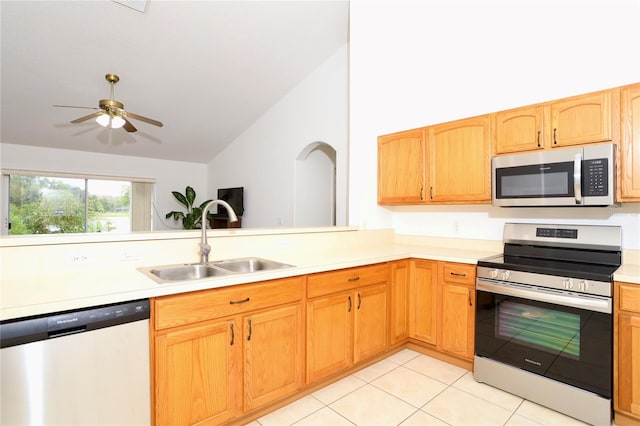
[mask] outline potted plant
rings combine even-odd
[[[194,204],[196,196],[196,191],[190,186],[185,187],[185,194],[176,191],[172,191],[173,196],[187,209],[186,213],[181,211],[172,211],[166,214],[165,218],[168,219],[172,217],[175,221],[182,220],[183,228],[186,229],[202,229],[202,209],[212,200],[208,200],[202,203],[198,207]],[[211,213],[207,213],[207,218],[210,220]]]

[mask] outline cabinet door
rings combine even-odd
[[[611,90],[569,98],[551,103],[552,146],[557,147],[609,141],[613,140],[612,131],[612,109],[614,105],[612,95],[619,103],[619,98],[614,90]]]
[[[548,106],[539,105],[515,109],[496,113],[495,117],[496,129],[495,127],[496,149],[496,153],[500,154],[527,151],[543,149],[549,133],[548,113]]]
[[[409,312],[408,308],[409,296],[409,281],[410,277],[409,270],[409,260],[403,260],[391,263],[390,303],[389,336],[389,344],[392,345],[403,341],[408,337],[409,331]]]
[[[470,286],[447,282],[443,282],[441,290],[441,335],[440,348],[445,352],[468,359],[472,359],[474,350],[473,344],[474,336],[474,304],[475,294],[474,287]]]
[[[410,337],[428,343],[435,345],[437,344],[437,319],[438,315],[437,310],[437,262],[422,260],[410,260],[410,267],[409,317],[409,333]]]
[[[296,391],[302,386],[303,346],[302,309],[298,304],[269,310],[244,317],[244,410],[247,411],[264,405],[276,399]]]
[[[428,152],[429,176],[429,200],[433,202],[472,203],[484,202],[491,203],[491,144],[490,121],[489,116],[482,116],[429,127],[429,148]]]
[[[383,352],[386,348],[387,324],[387,308],[388,286],[384,284],[382,285],[372,286],[359,289],[355,292],[353,309],[354,313],[354,364]]]
[[[353,336],[353,315],[354,303],[352,293],[348,292],[315,299],[307,303],[307,359],[306,382],[310,383],[349,367],[352,365]]]
[[[423,129],[417,129],[378,137],[378,203],[385,204],[420,203],[424,198],[425,176],[425,149]]]
[[[634,314],[618,313],[617,370],[617,375],[616,410],[620,410],[635,415],[640,419],[640,314]]]
[[[155,335],[155,424],[176,426],[181,425],[191,425],[203,422],[219,424],[240,414],[240,369],[242,340],[240,327],[233,321],[211,321],[199,326]]]
[[[640,201],[640,83],[635,85],[623,88],[621,96],[622,102],[622,130],[619,160],[620,178],[618,199],[621,201]]]

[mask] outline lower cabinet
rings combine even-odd
[[[439,346],[442,351],[472,361],[474,353],[475,296],[475,275],[476,265],[461,264],[441,262],[439,266],[440,278],[440,287],[441,337]]]
[[[155,393],[154,416],[156,425],[191,425],[206,421],[212,424],[220,424],[241,414],[241,389],[240,374],[242,357],[240,335],[234,331],[235,322],[231,319],[222,321],[209,321],[197,326],[174,330],[158,335],[155,339]]]
[[[409,302],[410,268],[409,260],[399,260],[390,263],[390,283],[389,288],[390,294],[389,301],[390,305],[389,324],[389,336],[388,340],[389,346],[391,346],[405,342],[409,335]]]
[[[476,265],[425,260],[411,259],[410,302],[410,337],[416,340],[433,345],[436,350],[468,360],[473,360],[473,349],[475,314],[475,273]]]
[[[438,321],[438,261],[412,259],[410,262],[409,317],[409,336],[420,341],[434,345],[438,343],[437,339]]]
[[[640,425],[640,285],[616,282],[614,298],[615,303],[614,314],[614,398],[615,422],[619,425]]]
[[[306,383],[311,383],[348,368],[355,364],[385,351],[387,346],[388,316],[388,296],[389,264],[379,264],[370,266],[346,269],[332,272],[315,274],[308,277],[307,296],[307,346]]]
[[[163,297],[154,300],[153,367],[154,386],[153,415],[156,425],[222,424],[286,395],[296,392],[303,384],[303,338],[304,334],[301,301],[304,289],[304,277],[293,278]]]

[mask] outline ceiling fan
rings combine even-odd
[[[164,126],[162,122],[136,114],[129,112],[124,109],[124,104],[114,99],[114,86],[120,79],[118,75],[114,74],[106,74],[105,78],[111,86],[110,99],[103,99],[99,101],[99,107],[91,107],[64,105],[52,105],[57,107],[92,109],[98,110],[91,114],[72,120],[71,123],[80,123],[93,118],[103,127],[119,128],[122,127],[128,132],[136,132],[137,130],[128,119],[135,119],[160,127]]]

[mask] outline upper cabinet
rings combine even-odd
[[[497,154],[502,154],[543,149],[545,145],[549,145],[549,106],[540,105],[520,108],[499,112],[495,114],[495,149]]]
[[[416,129],[378,137],[378,203],[385,204],[395,204],[418,203],[423,200],[425,183],[425,146],[423,129]]]
[[[619,157],[620,158],[619,167],[620,172],[617,197],[619,201],[640,201],[640,83],[622,88],[621,93],[621,107],[622,133],[620,142]]]
[[[485,115],[428,127],[429,201],[437,203],[491,203],[491,136],[489,115]]]
[[[616,141],[619,134],[617,125],[611,125],[619,120],[619,88],[567,98],[550,103],[551,115],[552,147],[558,147],[600,142]]]
[[[595,143],[614,143],[618,149],[617,164],[616,197],[618,202],[640,202],[640,82],[629,85],[546,102],[386,135],[378,137],[378,204],[491,204],[491,156],[498,155],[556,149]]]
[[[378,203],[383,204],[457,203],[491,203],[491,182],[490,169],[491,147],[491,132],[489,115],[486,115],[383,136],[378,138]]]

